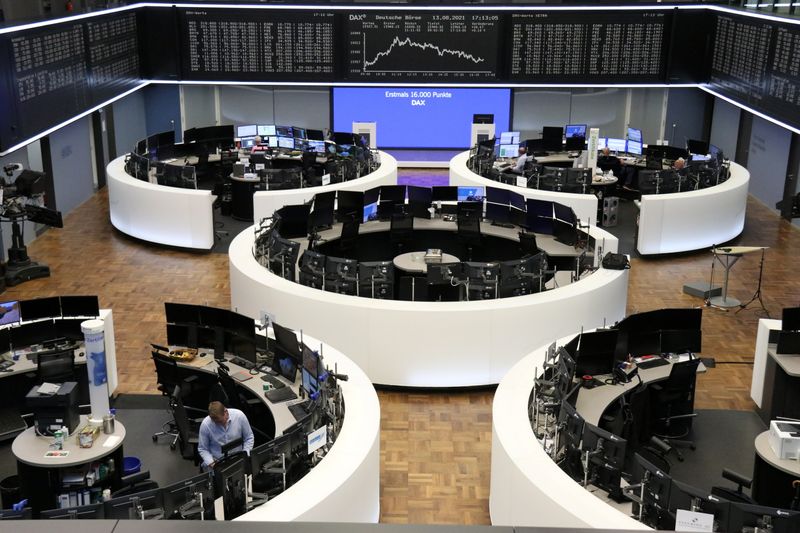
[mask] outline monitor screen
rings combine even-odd
[[[512,144],[515,145],[519,145],[520,139],[520,132],[515,131],[513,132],[505,132],[501,133],[499,140],[501,145],[508,145]]]
[[[364,193],[359,191],[349,191],[339,190],[337,197],[337,213],[341,221],[347,216],[355,212],[357,218],[362,221],[363,217],[364,201]]]
[[[291,137],[282,137],[278,136],[278,147],[288,149],[295,149],[295,139]]]
[[[643,152],[642,147],[642,143],[637,141],[629,140],[627,142],[627,153],[635,155],[642,155]]]
[[[292,330],[277,323],[273,322],[272,326],[279,352],[292,357],[298,364],[302,362],[302,357],[299,344],[296,333]]]
[[[432,201],[452,201],[454,202],[458,200],[458,187],[454,186],[433,186],[432,189]]]
[[[640,129],[637,129],[629,127],[627,129],[627,139],[640,143],[644,142],[643,141],[642,133]]]
[[[606,145],[609,150],[615,152],[623,153],[627,151],[626,143],[625,139],[609,138],[608,137]]]
[[[513,158],[519,156],[519,148],[518,144],[500,144],[498,156],[501,158]]]
[[[244,148],[252,148],[255,144],[255,138],[253,137],[248,137],[246,138],[242,138],[241,141],[241,147]]]
[[[380,202],[391,201],[402,203],[405,201],[406,191],[406,185],[385,185],[381,186],[380,195]]]
[[[95,317],[99,316],[99,304],[97,296],[61,296],[61,303],[62,317],[76,317],[80,316]]]
[[[294,129],[290,126],[276,126],[276,135],[280,137],[294,137],[293,130]]]
[[[584,333],[580,335],[579,346],[576,358],[578,375],[596,375],[611,374],[615,360],[615,352],[617,344],[618,330],[600,330]]]
[[[574,137],[581,137],[585,139],[587,126],[584,123],[579,125],[566,125],[565,130],[565,137],[568,139]]]
[[[26,321],[44,318],[61,317],[60,297],[49,297],[30,300],[23,300],[19,302],[19,309],[21,320]]]
[[[487,202],[498,204],[503,204],[508,205],[510,202],[510,191],[506,189],[502,189],[494,187],[486,187],[486,198]]]
[[[321,141],[325,140],[324,134],[322,130],[306,129],[306,136],[308,140]]]
[[[257,125],[257,135],[264,137],[276,136],[276,129],[275,125]]]
[[[164,514],[164,519],[181,519],[198,517],[201,509],[199,500],[202,499],[205,519],[214,518],[214,486],[210,471],[178,482],[163,488]]]
[[[336,191],[329,191],[331,192],[318,193],[314,196],[312,213],[311,214],[311,229],[317,229],[323,227],[330,227],[334,222],[334,215]]]
[[[563,128],[560,127],[544,126],[542,135],[543,147],[545,151],[561,151],[562,149]]]
[[[305,128],[293,127],[293,137],[297,139],[306,139],[306,132]]]
[[[302,386],[308,395],[309,397],[319,391],[319,358],[318,353],[312,350],[308,347],[304,345],[303,350],[302,383]]]
[[[237,127],[237,137],[241,138],[248,137],[253,137],[258,134],[258,129],[257,125],[242,125]]]
[[[4,325],[16,323],[20,321],[19,301],[8,301],[0,303],[0,325]]]
[[[787,331],[800,331],[800,307],[794,307],[790,308],[784,308],[782,311],[782,322],[781,329]]]
[[[199,310],[197,305],[166,302],[165,306],[166,322],[178,324],[195,324],[199,323]]]
[[[471,187],[459,186],[457,193],[457,201],[462,202],[466,201],[475,202],[482,202],[484,198],[485,194],[485,188],[481,186],[475,187]]]
[[[365,223],[371,220],[376,220],[378,217],[378,207],[377,203],[373,203],[363,207],[363,211],[364,215],[362,221]]]
[[[268,136],[265,140],[269,147],[278,147],[279,142],[278,139],[280,139],[276,136]]]
[[[283,353],[276,353],[273,358],[273,362],[272,369],[291,383],[295,382],[297,370],[297,361],[292,357]]]
[[[603,149],[607,147],[607,140],[609,140],[605,137],[599,137],[598,140],[597,147],[598,151]]]
[[[325,154],[325,142],[322,140],[308,140],[308,151]]]
[[[576,217],[574,212],[572,208],[568,206],[555,202],[553,204],[555,218],[566,222],[572,224],[576,223]]]
[[[140,492],[134,494],[123,496],[109,500],[104,503],[104,518],[108,520],[117,519],[123,520],[130,519],[141,519],[140,512],[143,511],[159,509],[163,507],[162,493],[162,489],[158,488]]]

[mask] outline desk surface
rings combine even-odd
[[[759,457],[774,467],[791,475],[800,477],[800,461],[793,459],[781,459],[777,457],[769,443],[769,429],[758,435],[755,440],[755,450]]]
[[[777,344],[768,344],[767,352],[789,376],[794,377],[800,376],[800,354],[776,354]]]
[[[423,273],[427,273],[428,265],[424,259],[427,252],[423,251],[402,253],[393,259],[393,263],[395,267],[406,272]],[[442,252],[442,263],[457,263],[461,260],[453,255]]]
[[[91,448],[81,448],[77,442],[77,432],[87,424],[89,418],[85,415],[81,415],[79,427],[64,441],[63,450],[69,451],[69,455],[65,457],[45,457],[46,452],[51,451],[50,445],[55,441],[53,437],[36,436],[34,427],[29,428],[15,438],[12,444],[12,452],[18,461],[37,467],[61,468],[89,463],[110,454],[122,445],[126,434],[125,427],[119,420],[115,420],[115,430],[113,434],[109,435],[104,434],[101,429],[98,439]],[[122,469],[122,464],[116,466]]]

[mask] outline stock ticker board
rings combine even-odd
[[[182,65],[183,79],[191,80],[328,81],[334,80],[335,57],[334,13],[311,11],[294,12],[249,9],[233,10],[210,10],[186,10],[181,13]]]
[[[371,81],[395,81],[440,82],[453,81],[470,82],[491,81],[497,79],[500,26],[500,14],[484,12],[460,14],[398,11],[394,12],[378,12],[348,13],[346,23],[347,50],[345,76],[348,80]]]

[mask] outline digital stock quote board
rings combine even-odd
[[[501,18],[498,13],[484,12],[412,12],[404,11],[370,12],[347,13],[345,25],[347,46],[345,76],[348,80],[385,82],[400,81],[431,82],[482,82],[495,81],[498,77],[498,64]]]

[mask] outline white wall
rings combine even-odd
[[[791,137],[791,132],[758,117],[753,117],[753,122],[747,166],[751,174],[749,192],[764,203],[771,209],[775,210],[775,204],[782,199],[787,167],[789,148]]]
[[[736,155],[741,109],[719,98],[715,98],[710,139],[711,144],[719,147],[728,158],[732,158]]]
[[[117,157],[131,152],[138,141],[147,137],[145,102],[144,92],[139,90],[113,103],[115,144]]]

